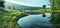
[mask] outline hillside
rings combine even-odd
[[[41,8],[43,7],[34,7],[30,6],[20,5],[14,3],[6,2],[5,3],[5,7],[10,9],[14,9],[19,11],[24,10],[36,10]]]

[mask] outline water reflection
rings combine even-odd
[[[46,17],[43,17],[42,14],[30,15],[27,16],[19,19],[17,22],[21,27],[26,28],[37,27],[38,27],[38,24],[44,24],[45,23],[46,24],[50,24],[49,20],[51,19],[49,18],[51,15],[51,13],[45,13],[46,15]],[[52,28],[48,26],[41,26],[39,25],[39,28]]]

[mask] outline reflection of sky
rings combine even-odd
[[[46,17],[43,17],[42,14],[33,15],[29,15],[25,17],[19,19],[17,22],[20,26],[26,28],[24,27],[28,27],[29,28],[29,27],[34,25],[35,26],[36,25],[37,27],[37,24],[45,24],[43,23],[49,24],[49,22],[51,14],[49,13],[45,13],[46,15]]]
[[[46,6],[49,7],[48,3],[49,5],[49,0],[13,0],[15,1],[23,3],[30,4],[38,6],[42,7],[40,6],[44,5],[48,5]],[[11,1],[12,0],[10,0],[10,1]]]

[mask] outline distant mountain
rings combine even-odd
[[[20,5],[12,3],[10,3],[6,2],[5,5],[5,7],[11,9],[22,10],[34,10],[41,9],[41,7],[34,7],[30,6]]]

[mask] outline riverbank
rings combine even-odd
[[[38,9],[36,10],[24,10],[24,12],[30,12],[41,13],[52,13],[52,9]]]
[[[28,15],[22,13],[22,12],[15,11],[11,11],[2,9],[0,9],[0,25],[1,23],[0,28],[8,28],[6,27],[11,28],[20,28],[20,26],[16,23],[18,19],[23,17]]]

